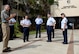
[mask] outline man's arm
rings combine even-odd
[[[63,31],[64,31],[67,25],[65,22],[64,25]]]
[[[52,21],[53,19],[53,29],[55,29],[56,23],[56,21],[53,17]]]
[[[53,29],[55,29],[56,23],[57,22],[54,22]]]
[[[27,25],[24,26],[31,26],[31,24],[32,24],[30,20],[29,19],[29,24]]]
[[[15,24],[17,22],[12,22],[11,20],[10,24]]]
[[[12,18],[16,16],[17,15],[11,14],[9,15],[11,16],[5,19],[8,21]]]
[[[43,24],[43,19],[41,19],[41,20]]]
[[[9,20],[10,24],[15,24],[16,22],[16,20],[14,18]]]

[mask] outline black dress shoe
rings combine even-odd
[[[29,42],[29,40],[26,41]]]
[[[6,49],[1,52],[11,52],[13,50],[9,49]]]
[[[41,38],[41,36],[38,37]]]
[[[40,36],[39,38],[41,38]]]
[[[54,38],[53,36],[52,38]]]
[[[11,49],[11,47],[7,47],[7,49]]]
[[[63,42],[63,44],[69,44],[67,42]]]
[[[22,42],[27,42],[25,40]]]
[[[37,38],[36,36],[35,38]]]
[[[51,41],[47,40],[47,42],[52,42],[52,39]]]
[[[8,40],[13,40],[13,38],[11,38]]]

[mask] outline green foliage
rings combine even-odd
[[[28,0],[28,5],[29,3],[30,7],[34,7],[35,5],[35,0]]]
[[[16,36],[18,37],[22,37],[23,35],[23,33],[17,33]],[[36,31],[34,30],[32,31],[30,31],[30,35],[32,35],[36,33]],[[46,32],[46,30],[41,30],[41,32]]]
[[[14,26],[15,29],[13,30],[15,31],[14,34],[14,35],[18,35],[16,34],[21,33],[19,28],[19,24],[20,25],[18,21],[17,21],[15,25]]]
[[[48,0],[46,1],[50,4],[48,5],[52,5],[54,2],[54,0]]]

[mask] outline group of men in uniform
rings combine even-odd
[[[48,39],[47,42],[51,42],[52,41],[51,38],[51,34],[53,31],[53,39],[54,37],[54,31],[56,22],[55,19],[50,15],[52,14],[47,14],[48,18],[47,22],[46,26],[47,24],[47,33],[48,37],[47,35]],[[24,38],[23,39],[24,43],[26,39],[28,42],[29,38],[29,29],[28,30],[24,28],[29,28],[30,27],[31,23],[32,22],[28,19],[28,15],[27,14],[23,20],[22,19],[20,23],[23,28]],[[43,20],[40,15],[37,15],[37,18],[35,19],[36,27],[36,34],[35,38],[38,38],[38,34],[40,39],[41,37],[41,26],[43,22]],[[27,20],[29,21],[26,21]],[[25,32],[25,30],[26,30],[26,31]]]
[[[9,14],[10,8],[10,6],[9,5],[5,5],[4,8],[4,10],[2,10],[1,15],[2,25],[3,39],[3,52],[8,52],[12,50],[10,49],[12,48],[8,47],[9,35],[10,31],[9,27],[9,23],[8,23],[10,19],[14,18],[16,15],[17,14]],[[47,42],[52,42],[51,35],[52,31],[53,33],[53,39],[54,37],[54,31],[56,23],[55,19],[52,17],[50,13],[47,14],[48,19],[46,24],[47,28],[47,35],[48,39]],[[23,32],[24,36],[23,41],[26,42],[24,41],[29,41],[29,27],[30,27],[32,23],[31,22],[28,18],[29,18],[27,14],[22,21],[20,23],[23,28]],[[67,19],[64,13],[61,14],[62,19],[61,24],[61,28],[63,32],[64,41],[63,44],[67,44],[68,43],[67,40]],[[39,14],[35,20],[36,26],[36,39],[38,36],[38,32],[39,34],[39,38],[41,38],[41,25],[43,22],[43,20],[40,16]],[[15,20],[14,24],[16,22]]]

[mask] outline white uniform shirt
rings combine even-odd
[[[36,18],[35,20],[36,24],[42,24],[43,22],[42,18]]]
[[[56,22],[54,18],[53,17],[49,17],[47,21],[47,26],[51,26],[54,25],[55,21]]]
[[[13,26],[14,24],[13,23],[15,23],[17,21],[13,18],[9,20],[9,26]],[[12,24],[11,24],[11,23],[12,23]]]
[[[24,27],[29,27],[30,24],[31,26],[31,21],[27,19],[23,19],[25,20],[21,20],[20,24]]]
[[[68,22],[67,18],[63,18],[61,22],[61,29],[64,29],[65,23],[66,25],[65,29],[67,29],[68,28],[67,23]]]
[[[21,27],[23,24],[23,20],[21,20],[20,23]]]

